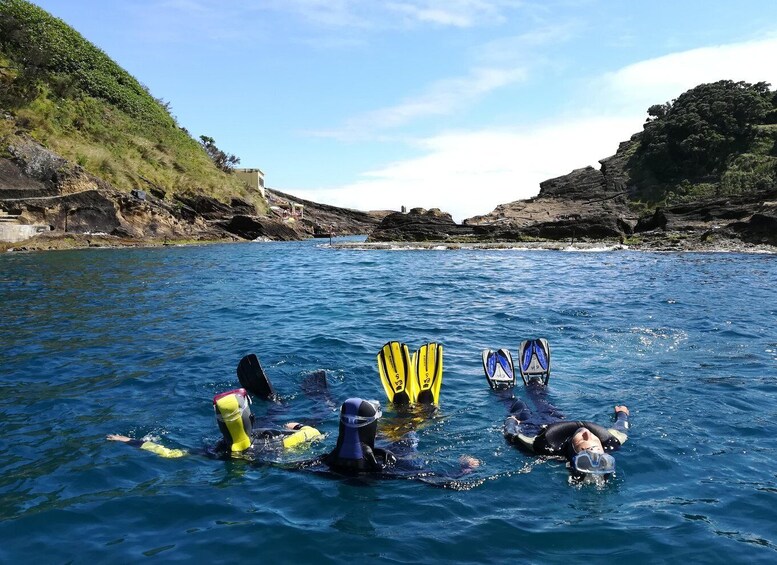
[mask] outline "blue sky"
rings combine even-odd
[[[241,158],[241,166],[262,168],[270,187],[324,203],[366,210],[438,206],[458,220],[491,211],[496,205],[537,195],[540,182],[613,155],[619,144],[641,129],[649,105],[668,101],[697,84],[723,79],[777,82],[777,2],[770,0],[698,0],[635,2],[606,0],[161,0],[37,0],[38,5],[67,22],[150,88],[153,95],[169,102],[178,121],[195,136],[210,135],[220,148]]]

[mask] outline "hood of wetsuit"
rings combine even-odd
[[[373,449],[377,430],[377,420],[382,416],[379,403],[358,398],[349,398],[341,406],[338,439],[334,454],[341,459],[351,459],[360,460],[363,456],[362,443]]]
[[[213,400],[214,410],[217,422],[226,444],[232,452],[244,451],[250,447],[252,426],[251,421],[250,399],[247,394],[246,390],[241,388],[216,395]]]

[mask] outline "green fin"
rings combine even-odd
[[[432,404],[437,405],[439,402],[439,397],[443,374],[443,348],[442,344],[432,342],[422,345],[413,357],[413,363],[417,380],[417,392],[415,402],[422,404]]]
[[[394,341],[390,341],[383,346],[377,356],[377,363],[381,381],[389,402],[397,404],[408,404],[415,401],[413,366],[410,360],[409,350],[406,344]]]

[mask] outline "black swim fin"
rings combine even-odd
[[[542,385],[547,385],[550,376],[551,368],[551,363],[550,348],[547,339],[541,338],[523,341],[520,345],[519,352],[519,371],[526,386],[533,381],[539,381]]]
[[[277,399],[275,392],[258,359],[255,354],[249,354],[242,358],[237,367],[237,373],[240,384],[246,391],[254,397],[274,401]]]

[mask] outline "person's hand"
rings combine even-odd
[[[297,430],[300,425],[301,427],[301,424],[297,422],[289,422],[283,425],[286,430]]]
[[[123,435],[115,434],[110,434],[106,436],[106,439],[110,441],[115,441],[124,442],[126,443],[131,441],[131,438],[128,437]]]
[[[624,405],[619,405],[614,408],[616,415],[619,411],[625,413],[627,416],[631,414],[630,413],[628,407]]]

